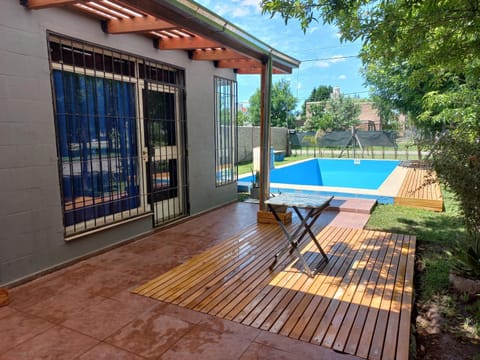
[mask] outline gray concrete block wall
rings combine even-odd
[[[145,37],[134,35],[108,35],[102,32],[98,21],[61,8],[36,10],[31,11],[20,5],[18,0],[2,0],[0,10],[0,285],[13,282],[147,232],[151,231],[151,218],[144,218],[68,242],[64,241],[51,85],[47,45],[47,30],[67,36],[171,64],[186,69],[187,114],[189,163],[191,206],[192,214],[229,202],[236,198],[236,189],[234,185],[219,188],[215,188],[213,106],[213,74],[234,79],[234,73],[226,69],[215,69],[210,62],[192,62],[184,51],[160,51],[153,48],[151,40]]]
[[[259,146],[260,146],[260,127],[245,127],[243,126],[238,128],[238,152],[239,162],[252,161],[253,157],[253,148]],[[288,128],[272,127],[270,130],[271,141],[271,145],[275,150],[288,151]]]

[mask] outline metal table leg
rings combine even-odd
[[[299,242],[304,236],[308,232],[312,234],[310,229],[309,229],[313,222],[307,226],[307,220],[312,217],[312,213],[313,213],[315,209],[311,209],[305,218],[300,214],[301,222],[294,231],[290,233],[279,217],[274,207],[269,204],[268,206],[270,211],[272,212],[276,220],[283,231],[286,237],[288,244],[285,248],[281,249],[274,257],[274,261],[269,268],[272,271],[277,262],[279,257],[284,253],[290,249],[290,252],[294,252],[301,262],[303,267],[306,272],[308,276],[313,277],[313,273],[309,266],[305,260],[298,247]],[[293,207],[297,215],[299,212],[297,208]],[[299,237],[299,234],[302,229],[304,229],[303,233]],[[318,217],[317,215],[313,221]]]

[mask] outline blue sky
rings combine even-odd
[[[292,92],[299,99],[298,108],[309,95],[313,88],[322,85],[338,86],[343,94],[353,95],[357,94],[362,97],[368,97],[368,90],[363,84],[363,80],[360,74],[361,61],[357,58],[360,48],[360,44],[352,43],[341,43],[338,29],[330,25],[324,25],[320,22],[313,22],[305,35],[296,21],[290,21],[285,25],[284,20],[278,16],[271,19],[269,15],[261,15],[261,9],[258,4],[259,0],[195,0],[199,3],[274,48],[303,62],[299,69],[295,69],[291,75],[273,75],[273,82],[277,81],[283,77],[290,81]],[[248,101],[249,98],[260,85],[259,76],[251,75],[238,75],[239,102]]]

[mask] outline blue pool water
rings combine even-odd
[[[308,161],[299,163],[291,166],[275,169],[271,173],[270,177],[271,183],[277,183],[301,185],[326,186],[368,189],[378,189],[393,170],[398,165],[399,161],[358,160],[346,159],[313,159]]]
[[[395,160],[368,160],[364,159],[360,160],[346,159],[312,159],[307,161],[297,163],[278,168],[273,169],[270,174],[271,192],[283,191],[288,191],[288,187],[276,188],[274,184],[285,184],[299,186],[303,185],[308,186],[319,186],[340,188],[352,188],[357,189],[354,194],[355,197],[378,198],[381,203],[391,203],[390,199],[385,200],[375,196],[369,195],[361,195],[361,190],[377,190],[401,161]],[[252,183],[252,176],[250,176],[239,179],[239,184]],[[345,189],[345,192],[329,193],[338,196],[347,196],[352,195]]]

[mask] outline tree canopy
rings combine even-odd
[[[271,127],[282,127],[295,128],[295,116],[294,114],[297,103],[297,98],[292,94],[289,81],[283,79],[273,84],[271,92]],[[250,105],[249,110],[250,124],[259,126],[260,122],[260,106],[261,94],[260,89],[257,89],[255,93],[250,97],[249,101]]]
[[[310,94],[302,105],[302,116],[305,121],[306,118],[306,104],[314,102],[324,102],[329,99],[333,91],[333,87],[331,86],[321,85],[321,86],[313,88]]]
[[[358,118],[361,110],[359,105],[352,99],[341,95],[337,97],[333,97],[323,101],[311,104],[308,110],[308,115],[305,124],[305,130],[310,131],[315,131],[319,130],[326,131],[340,131],[348,129],[352,126],[359,125],[359,119]]]

